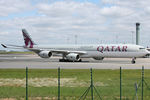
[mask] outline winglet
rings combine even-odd
[[[3,44],[0,44],[5,48],[7,48],[7,46]]]

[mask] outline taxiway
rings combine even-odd
[[[60,57],[52,57],[48,59],[44,59],[39,57],[40,56],[35,55],[17,54],[1,54],[0,57],[0,69],[9,68],[24,68],[26,67],[34,69],[34,68],[43,69],[55,69],[59,67],[65,69],[87,69],[91,68],[98,69],[119,69],[121,66],[124,69],[141,69],[142,65],[143,67],[144,65],[145,69],[150,69],[150,58],[137,58],[136,60],[136,64],[131,64],[131,59],[129,58],[105,58],[105,59],[101,61],[95,60],[91,58],[85,58],[84,57],[83,62],[59,62]]]

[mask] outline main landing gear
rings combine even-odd
[[[135,59],[137,58],[133,57],[131,63],[134,64],[136,63]]]
[[[66,59],[59,59],[59,62],[82,62],[82,59],[76,60],[77,61],[73,61]]]
[[[82,62],[82,59],[78,57],[75,58],[77,59],[71,59],[72,57],[69,59],[70,58],[67,59],[65,54],[63,54],[62,57],[62,59],[59,59],[59,62]]]

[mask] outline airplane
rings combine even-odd
[[[149,51],[145,48],[143,46],[131,44],[100,44],[76,45],[51,45],[47,46],[39,45],[35,44],[35,43],[31,38],[26,29],[22,29],[22,32],[24,40],[24,46],[11,45],[7,44],[9,45],[0,44],[5,48],[23,49],[22,48],[29,50],[30,51],[36,52],[34,53],[38,54],[41,58],[49,58],[53,56],[62,56],[62,59],[59,59],[59,62],[81,62],[82,60],[82,58],[92,58],[96,60],[102,60],[105,58],[132,58],[131,62],[132,64],[136,63],[136,58],[144,58],[150,55],[150,51]]]

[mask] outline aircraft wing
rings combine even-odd
[[[87,53],[88,52],[82,51],[76,51],[62,50],[53,49],[39,48],[30,48],[23,46],[11,45],[7,45],[1,44],[4,48],[8,48],[17,49],[26,49],[32,51],[36,53],[38,53],[42,51],[49,51],[53,53],[60,54],[65,54],[66,55],[70,53],[75,53],[81,55],[83,55]]]
[[[84,51],[76,51],[62,50],[52,49],[38,48],[25,48],[27,49],[34,52],[39,53],[41,51],[49,51],[53,53],[60,54],[65,54],[66,55],[70,53],[75,53],[81,55],[83,55],[87,53]]]
[[[1,45],[5,48],[18,49],[26,49],[32,51],[36,52],[34,53],[38,53],[42,50],[32,48],[28,48],[24,46],[12,45],[6,44],[8,45],[2,44]]]
[[[81,55],[86,54],[86,52],[84,51],[74,51],[62,50],[51,50],[52,53],[64,54],[75,53]]]
[[[7,44],[9,45],[1,44],[4,48],[9,48],[16,49],[20,49],[25,48],[23,46],[11,45]]]
[[[65,54],[66,55],[70,53],[75,53],[81,55],[83,55],[87,53],[84,51],[75,51],[63,50],[51,49],[37,48],[25,48],[27,49],[34,52],[39,53],[41,51],[49,51],[53,53],[60,54]]]

